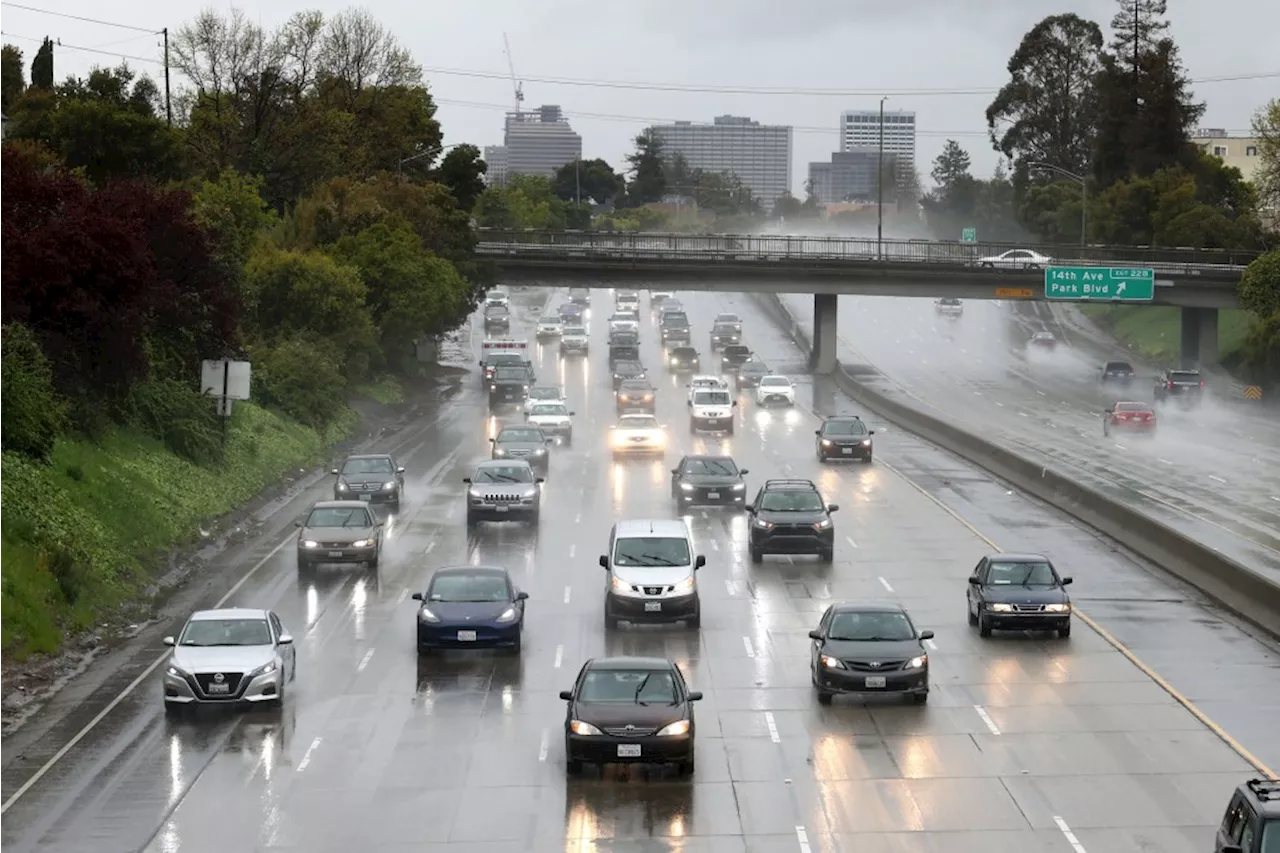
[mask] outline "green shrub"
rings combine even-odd
[[[269,407],[275,408],[306,425],[319,429],[326,427],[346,408],[344,394],[347,383],[339,362],[329,348],[295,336],[272,345],[255,347],[252,353],[254,378],[253,391],[255,399]]]
[[[194,387],[174,379],[152,379],[133,385],[125,402],[126,422],[151,436],[160,440],[175,454],[197,464],[207,465],[221,461],[223,451],[221,433],[223,427],[212,399],[198,393]]]
[[[13,324],[4,328],[2,348],[2,383],[0,389],[3,399],[0,409],[0,438],[4,450],[43,460],[48,459],[58,438],[67,427],[67,406],[54,390],[50,366],[33,334],[24,326]]]

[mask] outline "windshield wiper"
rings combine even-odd
[[[635,559],[642,559],[650,561],[645,564],[651,566],[676,566],[681,564],[660,556],[644,554]]]
[[[520,482],[518,478],[508,475],[490,474],[489,476],[491,482]]]
[[[650,673],[645,675],[636,689],[634,699],[636,705],[648,706],[648,702],[641,702],[639,696],[646,685],[652,673]]]

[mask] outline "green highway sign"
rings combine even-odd
[[[961,242],[968,243],[976,243],[976,228],[963,228],[962,233]]]
[[[1045,270],[1045,298],[1051,300],[1146,302],[1153,301],[1155,284],[1154,272],[1151,268],[1062,267],[1049,266]]]

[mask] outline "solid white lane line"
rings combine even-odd
[[[707,510],[703,509],[705,510],[701,510],[701,517],[704,519],[708,518],[708,514]]]
[[[576,557],[576,544],[570,545],[569,554],[570,559]]]
[[[747,657],[751,658],[755,658],[755,651],[749,637],[743,635],[742,639]]]
[[[930,639],[923,640],[923,642],[926,648],[931,651],[937,651],[937,646],[934,640]]]
[[[1127,448],[1117,442],[1115,445],[1116,449],[1123,451],[1127,450]]]
[[[564,599],[563,599],[565,604],[569,604],[571,599],[571,587],[565,586]]]
[[[888,581],[883,577],[879,577],[878,579],[880,583],[884,588],[884,589],[890,593],[893,593],[894,591],[892,587]]]
[[[433,540],[428,543],[423,552],[424,554],[428,554],[436,547],[436,542]]]
[[[296,769],[296,772],[300,773],[305,771],[311,760],[313,752],[318,748],[322,741],[322,737],[316,737],[311,743],[305,752],[299,764]]]
[[[719,543],[715,540],[711,540],[711,546],[714,551],[719,551]]]
[[[1054,816],[1053,819],[1055,823],[1073,849],[1074,853],[1086,853],[1086,848],[1081,844],[1064,819],[1059,816]]]
[[[1280,496],[1270,496],[1270,499],[1277,502],[1280,502]]]
[[[795,829],[799,846],[800,853],[811,853],[811,849],[805,828],[798,824]]]
[[[765,711],[764,715],[770,738],[773,743],[780,743],[780,738],[773,713]]]
[[[1004,407],[1004,404],[998,401],[997,400],[995,404],[999,407]]]
[[[991,734],[996,735],[1001,735],[1000,730],[984,708],[980,705],[973,705],[975,711],[983,721],[988,728]]]
[[[1209,479],[1213,480],[1220,483],[1226,484],[1227,480],[1224,479],[1215,475],[1208,475]]]
[[[357,666],[357,673],[362,672],[367,666],[374,654],[375,649],[370,648],[364,655]]]
[[[564,649],[563,645],[557,645],[555,651],[553,667],[556,668],[560,668],[562,664]]]
[[[546,761],[549,749],[549,733],[547,729],[543,729],[541,734],[538,758],[539,762],[544,762]]]
[[[578,513],[575,517],[575,524],[577,524],[581,523],[581,519],[582,519],[581,513]]]
[[[1041,396],[1047,396],[1045,392],[1042,391],[1037,389],[1036,393]]]
[[[850,536],[846,536],[846,540],[851,547],[855,548],[855,549],[859,547],[856,541]]]
[[[1173,464],[1173,462],[1169,460],[1162,458],[1158,458],[1158,461],[1164,464],[1171,465]]]
[[[1027,418],[1025,417],[1029,417],[1029,415],[1025,412],[1020,411],[1018,414],[1022,417]]]
[[[726,579],[725,583],[727,594],[732,597],[736,595],[736,586],[733,581]]]
[[[406,588],[401,589],[396,598],[395,601],[396,605],[403,603],[409,595],[409,590],[406,586]]]

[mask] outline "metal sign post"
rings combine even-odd
[[[222,440],[225,446],[229,419],[232,413],[233,400],[250,400],[251,370],[251,362],[226,359],[211,359],[202,361],[201,394],[215,398],[217,414],[222,418]]]

